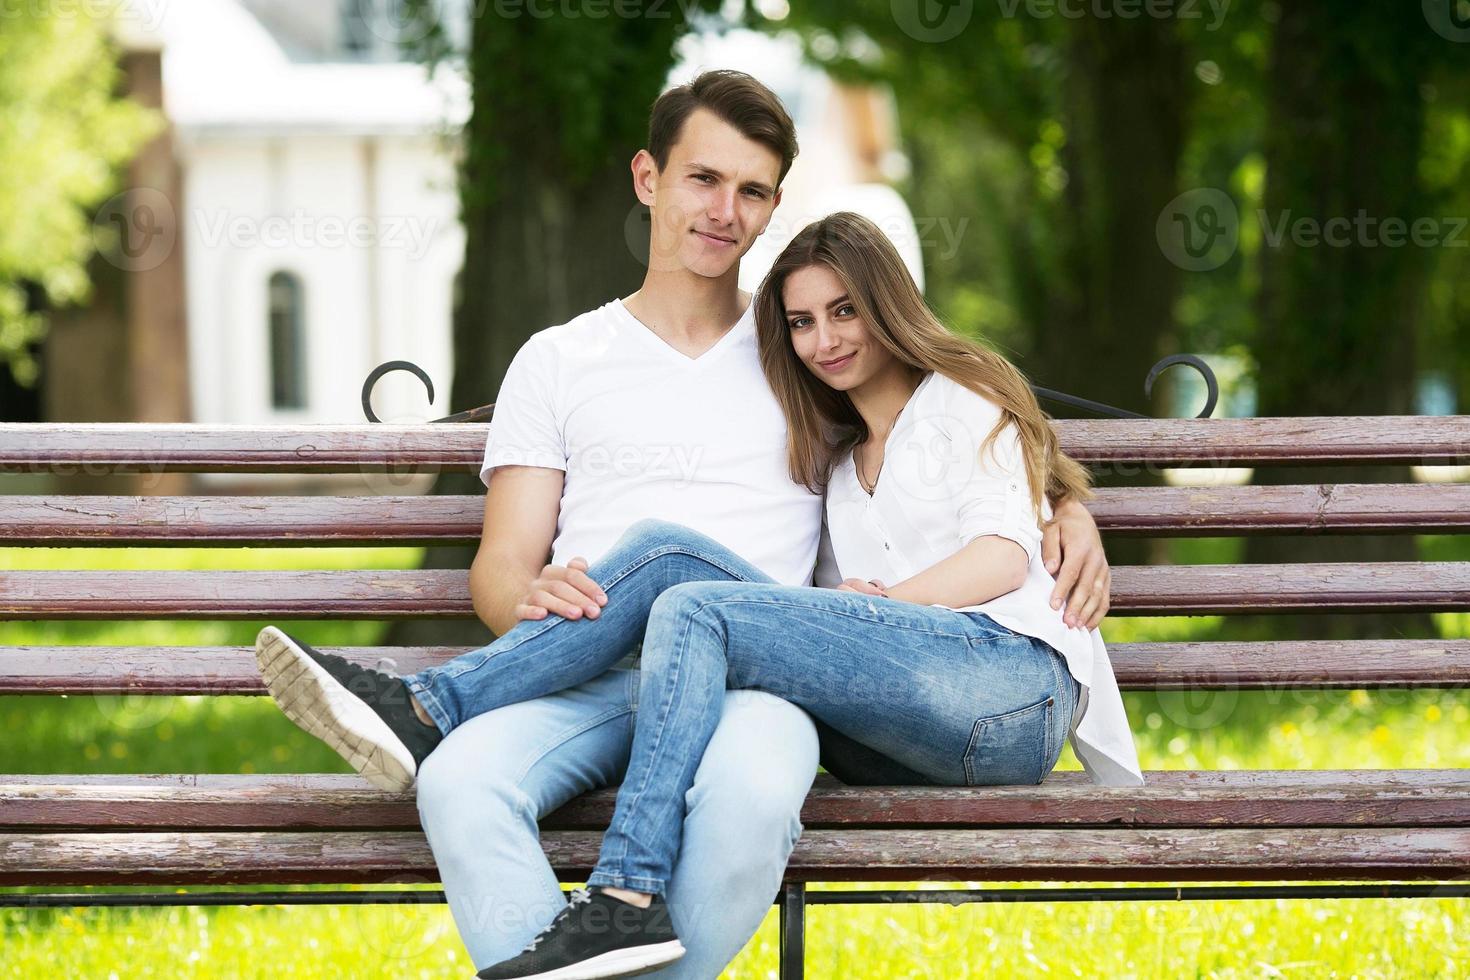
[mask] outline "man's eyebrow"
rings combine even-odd
[[[697,172],[706,173],[722,180],[726,178],[726,174],[714,167],[700,162],[694,161],[687,164],[687,169],[691,172]],[[746,188],[755,189],[768,196],[774,194],[774,188],[766,183],[758,181],[747,181],[742,186]]]

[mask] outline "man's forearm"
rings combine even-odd
[[[522,602],[536,574],[536,570],[524,568],[508,556],[482,555],[477,557],[471,568],[469,582],[472,601],[476,614],[497,636],[503,635],[517,624],[516,606]]]

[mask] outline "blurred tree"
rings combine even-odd
[[[923,0],[806,0],[768,28],[798,30],[812,58],[839,77],[891,85],[913,171],[905,189],[921,228],[938,225],[959,241],[951,256],[936,256],[937,234],[926,246],[927,297],[949,324],[1007,351],[1035,383],[1135,411],[1150,412],[1141,388],[1148,371],[1160,357],[1175,350],[1174,313],[1181,273],[1156,242],[1157,216],[1179,192],[1179,168],[1190,102],[1199,86],[1187,68],[1185,35],[1174,18],[1101,16],[1080,7],[1065,17],[1056,6],[1036,15],[1022,2],[951,6],[950,11],[969,11],[961,29],[932,32],[916,17]],[[1147,561],[1160,547],[1152,542],[1121,540],[1108,544],[1115,563]],[[1159,474],[1099,472],[1098,483],[1157,481]],[[1043,405],[1057,417],[1080,414],[1061,404]]]
[[[1430,251],[1429,279],[1420,313],[1422,323],[1417,361],[1421,371],[1444,383],[1451,400],[1450,410],[1461,414],[1470,412],[1470,227]],[[1442,217],[1451,224],[1470,217],[1470,65],[1462,61],[1443,63],[1425,87],[1425,145],[1419,173],[1426,199],[1426,215]]]
[[[1079,16],[1033,16],[1025,4],[976,4],[961,30],[930,35],[889,0],[807,0],[767,28],[799,30],[813,59],[838,76],[891,84],[913,169],[907,192],[920,224],[946,222],[964,237],[952,256],[927,255],[931,301],[957,327],[1011,349],[1036,382],[1135,410],[1145,410],[1140,387],[1149,367],[1169,349],[1179,272],[1154,241],[1159,212],[1178,192],[1178,169],[1192,84],[1179,27],[1173,19]]]
[[[1408,241],[1408,228],[1430,213],[1421,169],[1426,141],[1426,89],[1438,67],[1454,56],[1456,46],[1431,31],[1418,4],[1339,5],[1325,0],[1298,0],[1281,6],[1268,69],[1264,207],[1258,214],[1262,239],[1256,337],[1260,414],[1272,416],[1412,415],[1416,334],[1426,295],[1431,249]],[[1415,559],[1417,546],[1410,536],[1262,538],[1248,542],[1247,561],[1379,561]],[[1435,635],[1428,616],[1274,617],[1267,628],[1276,636]],[[1258,483],[1408,482],[1407,469],[1375,468],[1261,468],[1255,472]],[[1392,221],[1402,225],[1395,241]]]
[[[637,289],[644,273],[646,222],[632,190],[629,161],[646,140],[648,113],[674,65],[674,43],[690,28],[686,16],[717,5],[716,0],[682,3],[640,0],[641,16],[533,16],[529,6],[474,4],[467,63],[473,108],[464,132],[459,186],[467,243],[453,325],[455,370],[449,403],[458,411],[492,402],[511,359],[529,335]],[[474,642],[484,637],[482,625],[423,621],[395,624],[388,642],[404,644]],[[468,568],[473,548],[431,548],[424,568]],[[484,488],[474,474],[442,474],[435,482],[433,493],[480,494]],[[437,25],[424,33],[420,53],[430,61],[452,56]],[[420,16],[433,17],[434,3],[421,0]]]
[[[34,385],[39,366],[29,350],[45,332],[44,308],[83,302],[91,293],[85,263],[96,249],[92,231],[92,209],[116,187],[119,167],[161,126],[161,118],[116,93],[121,77],[116,51],[108,39],[106,21],[89,15],[87,5],[17,4],[0,15],[0,118],[5,120],[4,138],[0,142],[0,357],[21,387]]]

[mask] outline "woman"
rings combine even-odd
[[[784,250],[758,293],[756,317],[763,367],[788,420],[790,476],[817,492],[825,491],[831,553],[845,579],[836,590],[778,586],[702,535],[655,521],[637,525],[589,574],[612,598],[598,623],[525,622],[486,649],[447,665],[458,682],[442,683],[443,667],[405,679],[415,698],[452,727],[472,714],[578,683],[602,672],[642,636],[640,705],[629,767],[590,884],[519,957],[480,972],[484,978],[617,976],[652,968],[683,953],[658,902],[679,848],[686,793],[717,722],[725,687],[762,689],[806,708],[824,732],[824,763],[847,781],[974,785],[1039,783],[1054,766],[1069,732],[1079,758],[1096,783],[1139,786],[1142,778],[1108,657],[1096,630],[1070,629],[1048,602],[1054,582],[1040,561],[1041,523],[1051,516],[1047,496],[1089,495],[1087,473],[1062,453],[1023,376],[1003,358],[946,331],[929,311],[893,246],[879,229],[858,215],[839,212],[807,228]],[[409,776],[438,741],[437,731],[400,764]],[[473,704],[455,701],[469,670],[477,673]],[[293,642],[277,633],[261,665],[270,679],[269,650]],[[313,651],[312,658],[328,670],[346,669]],[[596,929],[597,913],[624,926]]]
[[[716,722],[719,695],[728,687],[761,689],[806,708],[834,745],[858,747],[889,781],[955,785],[1038,784],[1056,763],[1068,733],[1080,762],[1097,784],[1139,785],[1143,782],[1123,705],[1099,632],[1068,626],[1048,601],[1054,582],[1040,559],[1041,524],[1051,517],[1050,497],[1089,496],[1087,471],[1062,454],[1027,382],[1003,357],[946,331],[927,307],[893,245],[875,225],[856,214],[838,212],[804,229],[779,256],[757,295],[756,322],[764,370],[788,420],[790,476],[826,496],[827,536],[843,582],[834,591],[724,580],[673,585],[654,600],[644,638],[639,701],[658,710],[640,714],[628,772],[618,797],[619,810],[640,808],[637,834],[620,811],[604,842],[602,855],[629,872],[593,874],[590,884],[635,889],[660,879],[678,844],[680,800]],[[828,765],[848,781],[878,781],[863,773]]]

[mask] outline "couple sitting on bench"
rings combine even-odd
[[[268,626],[256,651],[268,690],[286,714],[383,789],[419,788],[420,810],[457,922],[483,978],[624,976],[662,968],[661,976],[714,977],[747,940],[774,899],[818,761],[847,782],[958,785],[1037,784],[1052,770],[1067,738],[1095,783],[1136,786],[1143,781],[1110,661],[1095,626],[1107,609],[1108,572],[1095,526],[1080,503],[1089,493],[1087,471],[1063,454],[1025,378],[1001,356],[947,331],[928,308],[895,248],[876,226],[854,213],[835,213],[805,228],[781,254],[753,300],[737,288],[738,261],[769,222],[796,147],[792,124],[775,96],[747,75],[714,71],[662,96],[652,111],[649,146],[632,161],[635,189],[653,211],[650,272],[638,292],[536,335],[516,355],[500,393],[485,455],[485,536],[470,577],[477,613],[501,638],[483,648],[405,678],[357,666]],[[588,789],[622,781],[589,887],[565,902],[536,841],[536,818]],[[641,643],[639,670],[618,666]]]

